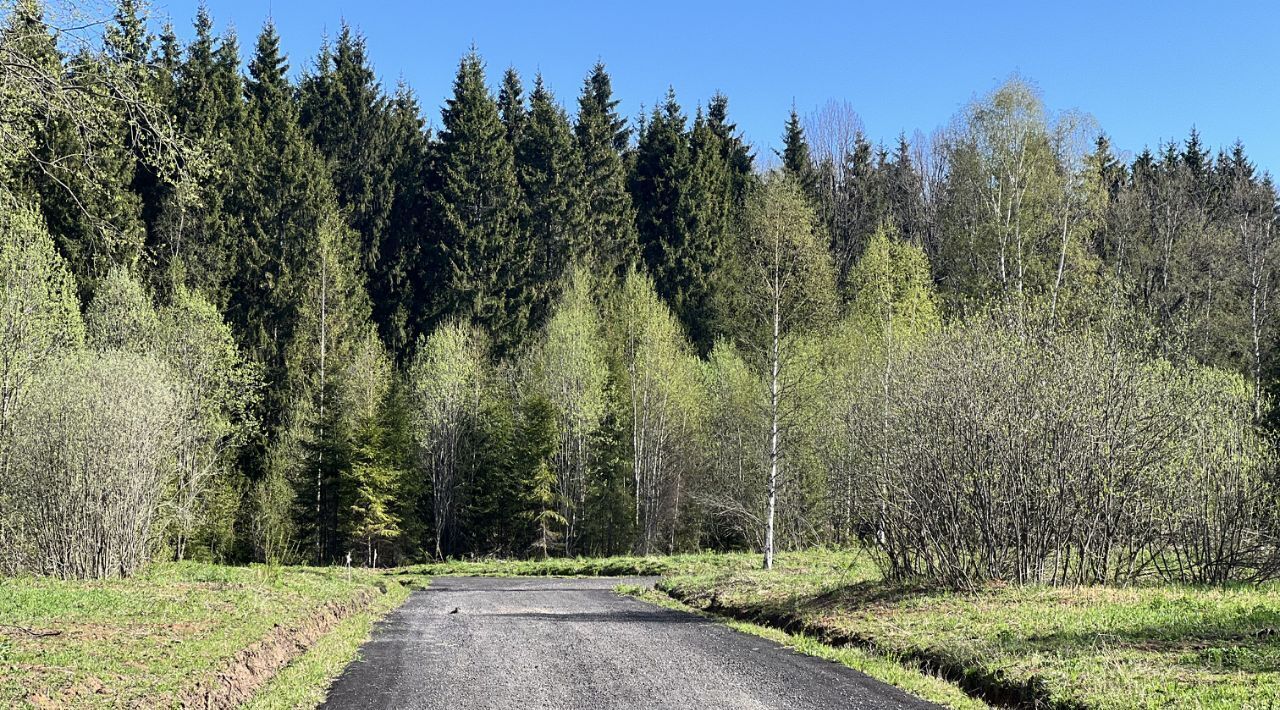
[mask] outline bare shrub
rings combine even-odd
[[[14,448],[12,465],[19,509],[32,550],[27,566],[33,572],[67,578],[105,578],[132,574],[146,561],[152,541],[153,524],[170,482],[179,405],[166,368],[153,358],[110,351],[104,354],[73,353],[54,363],[33,382],[26,402],[15,412],[13,429],[22,446]]]
[[[1127,583],[1152,573],[1175,579],[1215,582],[1275,575],[1275,561],[1269,534],[1273,493],[1264,475],[1270,470],[1269,449],[1251,422],[1251,396],[1239,376],[1147,359],[1142,353],[1092,335],[1060,335],[1044,341],[1028,340],[985,321],[953,329],[932,339],[906,362],[890,395],[883,480],[867,479],[881,494],[877,525],[888,571],[896,576],[920,576],[962,587],[993,579],[1025,583]]]

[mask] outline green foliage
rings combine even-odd
[[[1274,287],[1280,256],[1274,186],[1238,145],[1211,155],[1196,132],[1121,163],[1087,114],[1047,112],[1034,86],[1016,77],[974,102],[935,140],[872,145],[851,111],[790,112],[778,174],[761,176],[719,93],[688,117],[670,93],[632,135],[601,63],[586,76],[572,121],[539,76],[529,88],[509,69],[493,97],[475,51],[462,58],[438,137],[425,130],[419,102],[405,84],[388,92],[371,65],[366,40],[346,24],[295,86],[273,24],[265,24],[242,74],[237,40],[201,9],[186,47],[167,26],[154,38],[141,2],[121,0],[108,24],[52,29],[35,0],[14,0],[0,33],[0,344],[0,550],[28,549],[15,535],[12,423],[52,365],[81,357],[90,382],[114,376],[105,359],[139,357],[153,364],[172,388],[175,427],[149,547],[184,558],[396,562],[434,554],[566,554],[764,546],[774,517],[778,547],[874,539],[892,570],[950,579],[1127,580],[1134,567],[1170,578],[1218,582],[1280,573],[1273,559],[1273,444],[1263,436],[1276,379]],[[1083,528],[1079,515],[1100,508],[1109,516],[1107,553],[1063,532],[994,536],[972,521],[1004,519],[1012,529]],[[914,549],[911,534],[935,535],[936,514],[974,539]],[[1145,460],[1128,459],[1124,442],[1084,455],[1108,431],[1149,438]],[[76,426],[113,431],[126,414],[78,404]],[[1144,417],[1170,427],[1163,438],[1133,423]],[[920,452],[948,452],[946,466]]]
[[[235,543],[237,514],[247,483],[242,472],[236,469],[236,453],[259,431],[255,413],[262,385],[259,367],[242,357],[229,326],[209,300],[180,288],[171,304],[160,311],[156,354],[172,369],[181,404],[182,432],[176,447],[176,484],[172,502],[170,542],[177,560],[186,557],[189,539],[195,542],[194,554],[208,559],[225,560],[232,556]]]
[[[910,341],[912,337],[936,331],[941,328],[941,314],[930,275],[927,257],[919,248],[899,241],[895,228],[883,224],[873,235],[850,277],[850,290],[854,294],[847,317],[851,326],[867,338]]]
[[[308,259],[297,272],[298,322],[288,353],[288,419],[277,445],[287,447],[291,464],[288,475],[302,494],[298,502],[306,501],[306,515],[299,509],[317,561],[336,560],[343,546],[340,537],[345,498],[349,491],[353,437],[362,420],[371,419],[384,394],[391,365],[382,363],[382,346],[368,326],[368,302],[359,273],[353,234],[336,214],[330,214],[306,251]]]
[[[143,286],[124,269],[115,268],[100,281],[85,316],[87,344],[100,351],[120,350],[141,354],[155,353],[160,333],[160,321],[150,298],[146,293]]]
[[[761,474],[766,465],[766,444],[768,433],[766,388],[759,372],[754,371],[730,341],[717,341],[703,368],[708,414],[704,445],[708,464],[697,489],[709,516],[707,535],[709,543],[717,549],[757,548],[763,544],[764,492]]]
[[[413,271],[420,267],[416,242],[421,225],[425,169],[427,165],[426,142],[419,106],[409,90],[401,85],[393,95],[386,95],[369,63],[366,39],[344,23],[334,46],[324,45],[311,73],[304,77],[299,88],[299,124],[326,162],[338,204],[350,226],[359,237],[358,258],[373,304],[373,316],[384,338],[397,353],[406,353],[425,305],[418,302],[427,298],[425,284],[415,283]]]
[[[533,396],[521,403],[519,425],[516,438],[518,445],[515,461],[517,474],[526,482],[527,498],[526,505],[529,511],[534,531],[530,549],[546,560],[553,550],[562,549],[563,531],[569,524],[570,520],[560,512],[562,506],[558,490],[564,490],[551,466],[551,459],[558,442],[555,411],[550,401],[542,397]]]
[[[587,508],[589,496],[602,458],[600,430],[607,413],[609,380],[606,345],[598,306],[592,298],[592,279],[588,272],[579,267],[545,328],[544,336],[530,375],[531,387],[553,407],[558,438],[547,474],[555,478],[558,515],[564,528],[563,545],[571,552],[579,549],[585,523],[592,511]]]
[[[14,201],[0,188],[0,329],[5,335],[0,341],[0,551],[0,572],[9,573],[21,567],[25,544],[19,525],[18,508],[23,502],[15,493],[17,486],[9,460],[15,449],[23,444],[14,435],[13,419],[43,370],[66,353],[80,348],[84,340],[84,326],[80,316],[74,280],[35,211]]]
[[[475,425],[475,417],[487,377],[485,345],[482,336],[475,328],[454,321],[447,323],[420,340],[409,371],[410,391],[415,412],[412,429],[424,466],[430,498],[432,529],[431,547],[438,558],[457,549],[460,541],[459,517],[464,487],[463,472],[466,458],[471,453],[463,448],[463,442]]]
[[[67,350],[75,349],[83,344],[85,335],[76,294],[75,282],[64,260],[58,254],[37,212],[0,190],[0,327],[6,335],[0,341],[0,415],[0,447],[8,448],[7,421],[28,381],[46,362]],[[4,449],[0,449],[0,466],[3,466]]]
[[[641,554],[674,548],[681,523],[681,496],[697,453],[693,435],[700,423],[702,396],[697,358],[692,355],[677,320],[655,291],[652,280],[633,271],[626,279],[612,307],[610,339],[615,372],[615,406],[630,429],[634,550]]]
[[[740,274],[744,281],[733,310],[742,315],[733,334],[752,358],[767,358],[771,349],[776,317],[779,336],[798,335],[826,327],[836,314],[835,282],[830,255],[824,247],[815,214],[796,182],[785,174],[771,176],[749,195],[738,253]]]

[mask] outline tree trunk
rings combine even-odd
[[[767,512],[764,551],[764,566],[766,570],[772,569],[774,556],[774,537],[779,451],[779,397],[781,308],[780,281],[775,270],[774,280],[773,309],[773,326],[770,401],[771,427],[770,444],[770,466],[767,489]]]

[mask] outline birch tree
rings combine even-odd
[[[592,295],[591,277],[584,269],[578,269],[545,329],[541,351],[540,376],[545,394],[556,412],[558,440],[551,467],[555,474],[560,517],[564,519],[566,555],[576,551],[586,510],[590,472],[595,460],[594,441],[606,411],[607,381],[608,375],[603,328]]]
[[[1020,315],[1028,297],[1048,291],[1061,246],[1054,227],[1059,209],[1058,172],[1042,103],[1031,85],[1015,77],[984,99],[971,104],[944,146],[948,171],[946,189],[947,212],[940,271],[961,301],[956,305],[974,305],[997,293],[1003,305]]]
[[[420,339],[409,374],[415,412],[413,425],[414,433],[425,474],[429,480],[432,503],[434,555],[439,559],[450,550],[458,535],[459,495],[461,491],[462,444],[480,403],[485,377],[485,346],[483,338],[475,327],[454,321],[440,326],[430,336]]]
[[[795,367],[802,335],[826,326],[835,314],[834,277],[830,257],[818,232],[814,214],[797,184],[788,177],[775,175],[766,180],[759,190],[750,196],[747,206],[744,251],[745,271],[748,281],[744,306],[749,322],[740,337],[765,374],[768,396],[769,435],[767,449],[764,568],[772,568],[775,548],[775,522],[778,493],[787,451],[788,430],[804,416],[804,389],[813,374],[807,367]]]
[[[631,468],[634,499],[635,552],[642,554],[673,548],[683,499],[687,497],[685,474],[692,459],[692,435],[698,424],[697,404],[701,401],[696,361],[675,317],[657,295],[650,279],[632,271],[623,284],[614,315],[616,356],[625,374],[621,397],[631,429]]]
[[[161,311],[159,318],[158,355],[171,369],[180,406],[181,424],[175,450],[175,475],[171,520],[171,542],[175,559],[186,559],[191,539],[199,534],[211,558],[225,560],[234,541],[234,511],[228,517],[216,508],[222,497],[230,496],[236,504],[243,492],[233,456],[256,430],[257,424],[253,414],[261,388],[260,369],[242,357],[230,329],[214,306],[200,295],[179,288],[172,303]]]
[[[1226,204],[1227,221],[1240,264],[1238,281],[1247,314],[1247,369],[1253,383],[1252,400],[1255,420],[1263,416],[1263,378],[1270,348],[1265,345],[1271,333],[1273,287],[1277,266],[1280,262],[1280,239],[1277,235],[1277,212],[1275,191],[1269,180],[1259,181],[1253,177],[1253,168],[1243,158],[1242,152],[1237,145],[1237,155],[1228,178]]]

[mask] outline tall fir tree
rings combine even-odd
[[[693,202],[706,196],[693,194],[692,163],[689,134],[685,131],[686,119],[671,89],[664,102],[653,110],[639,137],[630,183],[632,198],[637,207],[636,228],[642,255],[659,293],[687,329],[702,335],[703,317],[701,298],[706,254],[693,231],[690,218]],[[708,147],[704,154],[714,163],[721,160],[717,143]],[[707,141],[716,141],[715,136],[704,127],[703,133]]]
[[[307,135],[326,160],[339,203],[346,215],[348,223],[360,236],[362,270],[372,289],[380,296],[385,295],[386,275],[394,256],[384,253],[382,241],[387,231],[397,186],[394,180],[394,171],[401,145],[393,141],[388,124],[391,107],[370,64],[365,38],[344,22],[335,45],[323,45],[313,68],[300,84],[300,122]]]
[[[721,268],[730,235],[735,207],[736,176],[730,160],[732,150],[717,131],[710,119],[698,110],[690,137],[690,174],[681,206],[688,237],[679,258],[685,284],[681,307],[678,311],[696,348],[703,354],[709,353],[717,335],[716,319],[714,311],[714,294],[721,285],[718,280],[724,273]]]
[[[628,177],[622,154],[627,148],[630,134],[625,121],[617,112],[618,101],[613,98],[610,78],[603,64],[598,62],[586,79],[579,98],[577,119],[574,129],[583,165],[583,201],[589,217],[584,238],[589,255],[603,269],[621,277],[636,263],[639,256],[635,233],[634,208],[628,188]]]
[[[268,22],[258,37],[245,88],[248,116],[243,164],[231,209],[237,217],[239,233],[233,251],[234,263],[227,314],[247,352],[264,365],[267,382],[275,383],[264,400],[264,422],[269,432],[278,424],[283,395],[279,385],[285,378],[285,346],[292,341],[297,315],[296,274],[308,257],[308,241],[318,232],[336,199],[321,157],[303,136],[291,85],[287,81],[288,63],[280,52],[279,37],[273,24]]]
[[[527,236],[529,248],[533,251],[528,278],[537,290],[532,295],[530,320],[536,328],[544,321],[551,303],[558,297],[561,283],[570,265],[587,257],[587,213],[582,191],[582,161],[568,118],[539,75],[535,81],[529,117],[517,150],[517,168],[527,208],[523,233]]]
[[[228,285],[237,267],[235,260],[236,243],[240,236],[238,225],[228,211],[242,185],[240,160],[245,156],[246,119],[238,42],[234,34],[215,37],[213,22],[206,8],[200,7],[195,22],[195,35],[177,72],[175,109],[179,127],[185,137],[198,147],[205,158],[199,177],[202,187],[197,205],[167,205],[148,241],[160,282],[181,280],[212,297],[222,307],[229,299]]]
[[[295,511],[313,560],[320,565],[338,560],[343,548],[342,541],[358,483],[353,474],[361,412],[376,408],[379,403],[362,401],[369,394],[357,385],[359,378],[368,374],[360,366],[360,346],[367,340],[369,306],[359,267],[358,238],[343,221],[334,204],[321,219],[316,232],[306,236],[303,257],[291,275],[290,291],[296,296],[297,320],[286,354],[287,371],[284,426],[275,443],[278,462],[286,467],[297,492]],[[374,334],[372,344],[381,349]]]
[[[792,177],[800,187],[804,194],[812,200],[816,197],[819,190],[819,172],[806,137],[801,119],[793,104],[784,131],[784,148],[778,155],[781,159],[783,172]]]
[[[496,104],[485,83],[483,62],[474,49],[462,59],[454,84],[454,92],[442,112],[442,129],[435,159],[431,208],[438,232],[436,245],[440,284],[437,317],[453,315],[470,318],[490,331],[497,351],[508,352],[522,342],[527,325],[527,306],[524,262],[528,256],[516,239],[523,205],[515,170],[513,152]]]
[[[402,360],[408,357],[411,345],[423,330],[424,315],[429,312],[434,284],[432,280],[427,246],[428,210],[427,183],[431,157],[430,135],[423,119],[420,104],[410,88],[401,82],[393,96],[387,119],[388,139],[395,146],[392,177],[395,191],[386,229],[381,241],[377,275],[369,284],[374,316],[385,343],[395,357]]]
[[[523,133],[528,122],[530,111],[526,107],[522,80],[514,67],[509,67],[504,71],[502,83],[498,95],[498,104],[499,112],[502,122],[506,129],[506,135],[509,142],[516,151],[523,140]]]
[[[718,91],[711,99],[707,108],[706,119],[711,130],[719,140],[729,174],[735,206],[741,206],[754,175],[754,157],[750,147],[738,130],[737,126],[728,119],[728,97]]]

